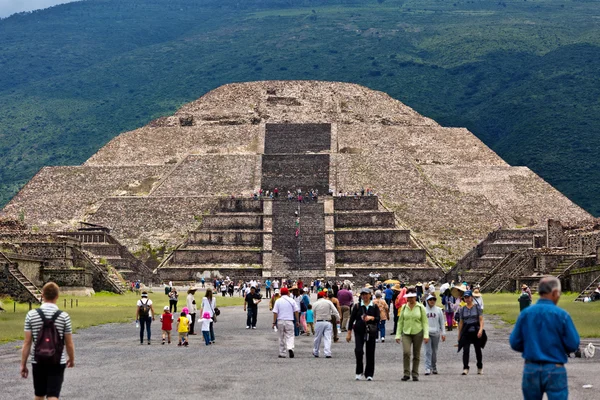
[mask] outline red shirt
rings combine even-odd
[[[163,315],[162,313],[162,330],[171,331],[172,329],[172,314],[168,313],[164,313]]]

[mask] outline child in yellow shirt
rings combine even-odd
[[[179,338],[178,346],[188,346],[188,339],[189,326],[190,324],[186,314],[184,311],[182,311],[177,321],[177,327]]]

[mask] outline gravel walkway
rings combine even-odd
[[[497,319],[488,316],[486,324],[489,340],[484,353],[484,375],[461,376],[462,366],[461,355],[456,353],[456,331],[450,332],[446,343],[441,343],[438,358],[439,375],[423,376],[424,354],[421,361],[421,381],[402,382],[402,351],[390,335],[385,343],[377,344],[375,378],[374,382],[354,381],[354,344],[342,341],[332,346],[333,359],[311,357],[312,337],[296,337],[296,357],[292,359],[278,359],[277,335],[271,329],[272,316],[264,300],[260,305],[257,330],[245,330],[245,314],[241,306],[224,308],[216,326],[216,345],[205,347],[201,335],[191,337],[191,345],[187,348],[160,344],[160,322],[153,323],[153,342],[151,346],[139,344],[138,330],[132,324],[113,324],[85,329],[74,335],[76,350],[76,367],[67,371],[61,399],[192,399],[207,396],[236,399],[249,396],[265,399],[303,399],[330,395],[334,398],[369,398],[386,396],[453,400],[476,399],[521,399],[520,385],[523,360],[508,345],[509,327]],[[20,342],[0,346],[0,380],[3,384],[0,399],[30,399],[34,396],[31,378],[24,380],[19,377]],[[600,387],[600,355],[591,360],[571,359],[568,366],[571,399],[598,399]],[[583,389],[586,384],[594,385],[592,389]],[[470,370],[476,371],[474,358]]]

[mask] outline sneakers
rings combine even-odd
[[[368,381],[373,381],[373,377],[370,376],[365,379]]]
[[[385,337],[382,337],[381,340],[382,343],[386,342],[385,341]]]
[[[431,370],[427,369],[425,369],[425,374],[426,376],[431,374]]]
[[[405,375],[406,376],[402,376],[404,377],[400,379],[403,381],[407,381],[410,380],[410,377]]]
[[[250,329],[250,326],[246,326],[246,329]]]
[[[469,369],[464,369],[462,373],[462,375],[468,375],[469,371]]]
[[[148,341],[147,344],[150,345],[151,345],[151,341]]]
[[[412,379],[414,381],[419,381],[419,378],[417,376],[413,376]]]
[[[432,372],[434,375],[437,375],[438,373],[437,369],[433,369]]]
[[[363,375],[361,374],[356,374],[355,379],[356,380],[358,381],[362,379]]]
[[[165,345],[165,341],[164,338],[162,341],[162,345]]]
[[[482,368],[478,368],[477,373],[479,375],[483,375],[483,370]]]
[[[324,358],[330,359],[333,357],[330,355],[329,355]]]
[[[291,349],[288,350],[289,358],[294,358],[294,351]]]
[[[252,329],[257,329],[256,326],[253,326]]]

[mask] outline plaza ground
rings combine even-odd
[[[311,355],[312,337],[296,337],[296,357],[292,359],[278,359],[277,336],[271,329],[272,315],[264,300],[260,305],[257,330],[245,330],[245,314],[241,306],[223,308],[216,328],[216,345],[204,346],[201,335],[191,337],[191,345],[187,348],[160,344],[160,323],[154,321],[152,345],[139,345],[139,333],[133,323],[110,324],[83,329],[74,335],[76,350],[76,367],[67,371],[61,399],[164,399],[171,398],[188,399],[210,396],[236,399],[250,396],[265,399],[301,399],[328,396],[348,398],[396,397],[462,399],[476,397],[480,400],[503,398],[507,400],[521,398],[520,386],[523,363],[520,355],[509,348],[508,337],[511,328],[497,317],[487,316],[486,328],[489,338],[484,354],[484,375],[461,376],[463,355],[455,353],[456,331],[450,332],[446,343],[441,344],[438,359],[439,375],[424,376],[424,359],[420,360],[421,381],[402,382],[402,350],[388,332],[387,343],[377,343],[375,377],[374,382],[354,381],[354,343],[346,343],[342,335],[340,342],[332,345],[333,359],[315,358]],[[19,377],[20,341],[0,345],[0,378],[4,385],[0,399],[30,399],[34,396],[31,378],[25,380]],[[590,360],[570,359],[568,365],[570,399],[596,400],[600,387],[600,356]],[[474,358],[471,363],[472,371],[476,371]],[[594,385],[586,390],[583,385]]]

